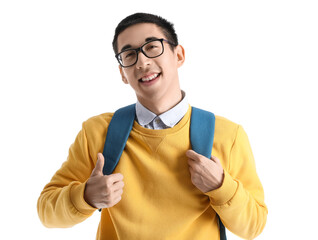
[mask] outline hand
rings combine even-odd
[[[84,193],[84,198],[87,203],[92,206],[96,208],[108,208],[113,206],[117,204],[121,200],[121,196],[123,192],[124,183],[123,180],[123,175],[119,173],[108,175],[103,175],[103,169],[105,160],[102,154],[98,152],[98,159],[89,179],[87,181]]]
[[[222,185],[224,176],[224,171],[219,159],[213,156],[209,159],[204,156],[199,154],[192,150],[187,150],[186,154],[189,159],[188,160],[189,168],[191,176],[191,180],[194,185],[200,190],[204,193],[214,190],[218,188]]]

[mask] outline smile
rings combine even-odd
[[[154,73],[156,74],[152,74],[144,77],[139,80],[141,82],[148,82],[153,80],[157,78],[160,74],[161,73]]]

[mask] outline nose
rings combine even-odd
[[[147,57],[140,51],[138,54],[138,59],[136,64],[136,68],[138,69],[145,68],[150,65],[151,61],[151,59]]]

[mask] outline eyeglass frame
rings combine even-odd
[[[138,58],[139,52],[141,52],[148,58],[156,58],[160,56],[164,53],[164,47],[163,42],[166,42],[171,45],[175,47],[178,45],[170,41],[163,38],[160,39],[153,39],[144,43],[143,45],[137,48],[131,49],[126,49],[116,54],[115,56],[118,62],[121,66],[121,67],[126,68],[130,67],[134,65],[138,62]],[[154,57],[150,57],[144,52],[142,48],[146,45],[154,41],[160,41],[162,46],[162,50],[161,54],[158,55]],[[132,64],[128,66],[124,66],[121,62],[119,58],[122,53],[128,51],[132,51],[132,50],[136,52],[136,61]]]

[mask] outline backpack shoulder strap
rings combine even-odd
[[[215,115],[212,113],[198,108],[192,107],[190,127],[190,140],[192,148],[194,151],[210,159],[211,158],[213,142],[214,138],[215,122]],[[217,214],[219,224],[220,236],[220,240],[226,240],[226,234],[225,227]]]
[[[192,149],[196,152],[210,159],[211,157],[213,142],[214,137],[215,119],[215,115],[212,113],[198,108],[192,107],[190,126],[190,138]]]
[[[106,160],[104,165],[103,172],[104,175],[110,175],[114,170],[118,163],[124,149],[135,119],[135,104],[133,104],[128,106],[118,109],[114,114],[109,124],[105,143],[103,153],[105,160]]]

